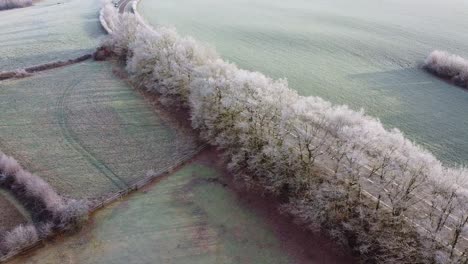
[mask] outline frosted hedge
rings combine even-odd
[[[40,239],[45,238],[54,233],[54,231],[71,229],[80,224],[80,222],[86,218],[88,213],[88,206],[87,201],[64,198],[55,192],[55,190],[46,182],[39,177],[26,171],[20,166],[16,160],[0,152],[0,187],[7,189],[30,211],[34,222],[26,226],[21,225],[11,231],[0,234],[0,257],[28,246],[32,245]]]
[[[464,263],[467,259],[463,239],[468,218],[466,190],[467,171],[462,168],[449,168],[444,166],[433,155],[407,139],[398,129],[386,130],[378,120],[344,106],[334,105],[317,97],[302,97],[290,88],[285,80],[274,80],[260,73],[243,70],[219,58],[216,53],[188,37],[179,36],[173,29],[163,27],[149,28],[138,15],[126,14],[119,16],[112,6],[108,5],[104,8],[108,25],[112,25],[112,32],[103,45],[125,61],[127,70],[132,80],[137,86],[160,95],[164,104],[190,110],[193,128],[198,130],[202,138],[223,150],[228,160],[228,167],[237,178],[252,186],[260,186],[267,192],[278,196],[286,202],[280,209],[292,215],[305,226],[315,231],[326,232],[341,245],[350,248],[363,263]]]
[[[26,7],[32,5],[32,0],[0,0],[0,10],[3,10],[17,8]]]
[[[440,77],[450,79],[454,83],[458,85],[463,87],[468,88],[468,60],[465,59],[457,55],[451,54],[445,51],[434,50],[427,58],[424,63],[424,68],[430,72]]]

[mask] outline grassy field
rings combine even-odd
[[[24,79],[0,82],[0,149],[7,154],[13,156],[28,170],[41,176],[61,193],[79,198],[94,198],[126,188],[129,183],[142,178],[152,169],[156,170],[174,164],[182,157],[193,152],[195,148],[194,137],[183,132],[159,115],[156,108],[138,92],[113,75],[111,63],[86,62]]]
[[[12,229],[18,225],[27,223],[29,217],[25,210],[17,203],[11,195],[4,190],[0,188],[0,232],[7,231]]]
[[[95,49],[104,33],[98,21],[98,14],[100,6],[100,0],[66,0],[62,1],[48,0],[43,0],[28,8],[2,11],[0,22],[0,33],[1,37],[0,48],[0,71],[4,71],[64,59],[70,59],[91,51]]]
[[[116,264],[171,263],[211,264],[248,263],[292,263],[296,262],[281,248],[281,243],[272,230],[259,215],[239,202],[235,194],[224,185],[220,179],[220,171],[195,161],[174,174],[164,178],[155,184],[116,203],[96,213],[92,220],[94,224],[86,228],[76,235],[60,238],[41,249],[37,250],[26,256],[18,258],[10,263],[34,264],[51,263],[112,263]]]

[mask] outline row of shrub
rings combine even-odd
[[[379,120],[366,115],[362,111],[356,112],[343,105],[337,106],[317,97],[304,97],[289,88],[286,80],[274,80],[260,73],[240,69],[234,64],[223,61],[216,53],[189,37],[182,37],[172,29],[162,26],[151,28],[136,15],[127,13],[120,16],[111,5],[106,5],[104,13],[112,32],[102,45],[126,62],[126,68],[135,85],[160,95],[164,104],[189,109],[193,128],[199,131],[202,138],[223,150],[228,161],[228,169],[250,186],[261,186],[264,191],[279,196],[284,202],[281,210],[295,216],[298,221],[311,230],[324,232],[357,255],[362,263],[467,263],[466,249],[462,242],[468,217],[466,189],[467,169],[446,167],[431,154],[409,140],[398,129],[386,130]]]
[[[81,222],[86,219],[88,212],[88,203],[83,200],[78,200],[66,198],[59,195],[49,184],[39,177],[24,170],[15,159],[0,152],[0,187],[9,190],[23,205],[30,212],[33,222],[25,226],[21,225],[10,231],[0,234],[0,256],[5,255],[36,243],[40,239],[46,238],[57,231],[68,230],[78,227]]]
[[[24,7],[31,6],[33,2],[32,0],[0,0],[0,10],[4,10],[8,9],[19,8]]]
[[[24,68],[17,69],[12,71],[0,71],[0,81],[8,79],[17,78],[23,78],[31,76],[35,73],[39,72],[53,69],[70,65],[85,61],[93,57],[93,54],[86,54],[79,57],[62,61],[62,60],[47,63],[33,66]]]
[[[457,85],[468,88],[468,60],[465,59],[457,55],[451,54],[445,51],[435,50],[429,54],[424,63],[424,68],[430,72],[440,77],[445,78],[450,80]]]

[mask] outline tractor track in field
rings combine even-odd
[[[71,85],[64,89],[63,93],[59,98],[56,105],[58,122],[62,134],[67,144],[75,150],[88,162],[94,167],[103,175],[115,185],[120,190],[128,188],[127,182],[121,178],[115,173],[103,162],[99,159],[77,139],[68,125],[68,120],[66,110],[66,98],[70,95],[72,90],[77,87],[81,80],[77,80]]]

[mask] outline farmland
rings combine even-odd
[[[43,72],[21,79],[0,81],[0,150],[18,161],[24,168],[46,181],[64,198],[85,199],[94,202],[127,188],[137,181],[151,175],[158,174],[196,155],[201,145],[194,130],[187,129],[188,116],[173,118],[179,111],[163,108],[156,97],[132,87],[126,80],[117,62],[86,62]],[[222,157],[204,154],[175,172],[168,174],[149,186],[92,214],[91,219],[77,234],[62,234],[50,241],[41,241],[46,247],[30,251],[29,255],[12,259],[11,263],[259,263],[303,263],[318,262],[337,263],[346,262],[317,245],[322,240],[311,238],[316,244],[309,248],[295,240],[294,235],[303,231],[288,229],[276,222],[276,209],[259,213],[242,194],[238,194],[224,174]],[[45,0],[25,9],[4,11],[0,23],[0,33],[3,38],[0,44],[0,72],[61,60],[71,59],[94,51],[104,35],[97,19],[99,4],[97,0],[55,2],[50,0]],[[9,192],[0,190],[0,234],[22,224],[31,223],[29,214]]]
[[[299,254],[293,254],[285,244],[286,239],[279,240],[278,230],[268,223],[267,219],[245,203],[243,199],[231,189],[219,166],[213,165],[213,156],[202,156],[173,174],[160,180],[140,191],[97,212],[93,217],[92,223],[76,235],[61,237],[48,244],[43,248],[10,262],[11,264],[72,263],[123,263],[254,263],[347,263],[337,257],[330,257],[330,252],[317,250],[318,247],[301,250],[295,248]]]
[[[0,46],[0,71],[3,71],[35,65],[57,60],[71,59],[83,54],[92,52],[98,44],[100,40],[104,35],[98,21],[99,0],[75,0],[58,2],[53,0],[44,0],[37,3],[33,6],[25,8],[1,11],[0,28],[1,41]]]
[[[15,157],[26,168],[42,177],[61,193],[76,198],[95,198],[124,189],[132,182],[146,176],[147,172],[172,165],[185,155],[194,151],[196,146],[192,136],[181,131],[159,116],[152,104],[126,83],[113,76],[111,64],[87,62],[24,79],[7,81],[0,83],[0,118],[3,122],[0,126],[0,146],[3,152]]]
[[[28,216],[25,210],[21,208],[21,207],[9,193],[4,190],[0,188],[0,233],[11,229],[20,224],[24,224],[28,222]]]
[[[53,2],[47,0],[22,12],[15,10],[5,12],[3,49],[0,53],[0,72],[35,65],[43,65],[0,73],[0,150],[10,156],[0,156],[0,182],[7,191],[0,193],[0,207],[6,214],[0,221],[0,261],[8,260],[12,263],[349,263],[355,260],[361,263],[464,263],[468,260],[466,196],[468,170],[463,165],[451,166],[440,160],[411,137],[366,113],[313,96],[305,96],[290,87],[286,79],[275,79],[256,71],[245,70],[222,59],[209,47],[164,25],[151,28],[138,14],[135,1],[129,8],[130,1],[107,2],[100,15],[100,22],[109,34],[105,39],[98,24],[96,0]],[[410,77],[419,74],[420,69],[410,69],[405,73]],[[65,63],[50,62],[77,58]],[[11,260],[19,252],[22,256]]]

